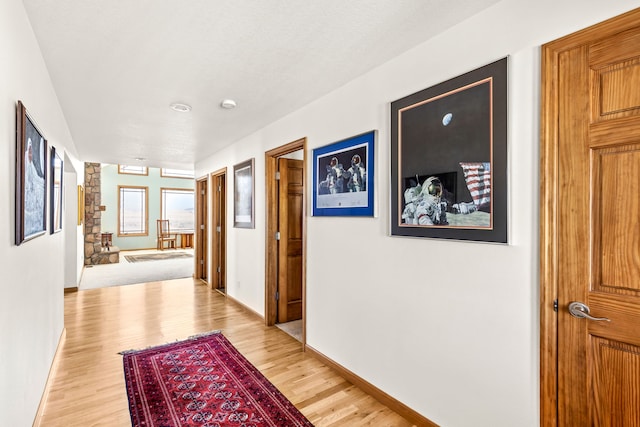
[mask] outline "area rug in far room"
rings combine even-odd
[[[133,263],[137,262],[152,261],[167,260],[171,259],[188,258],[193,258],[193,254],[182,252],[159,252],[157,253],[152,253],[136,255],[125,255],[125,259],[129,262]]]
[[[124,373],[131,417],[132,427],[177,427],[181,426],[220,427],[232,426],[237,427],[314,427],[285,396],[271,383],[218,331],[185,340],[142,350],[123,351]]]

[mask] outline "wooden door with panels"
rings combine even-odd
[[[640,8],[621,16],[544,45],[542,59],[541,228],[541,424],[547,426],[640,426],[640,55]]]
[[[207,226],[208,204],[208,187],[207,176],[196,181],[196,223],[194,232],[195,238],[195,249],[194,254],[195,270],[195,278],[208,283],[208,277],[207,260],[208,256],[207,251]]]
[[[279,227],[278,250],[278,288],[277,293],[278,309],[277,322],[282,323],[302,319],[302,251],[303,187],[303,161],[294,159],[278,158],[279,176],[278,182],[279,192],[278,201],[279,205],[278,220]]]
[[[226,294],[226,167],[211,174],[212,180],[212,193],[213,197],[212,210],[213,237],[212,242],[212,288]]]

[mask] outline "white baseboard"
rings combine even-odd
[[[66,338],[66,328],[63,328],[49,372],[45,386],[32,427],[41,427],[41,421],[45,407],[47,402],[52,379],[56,372],[58,364],[58,357],[63,345]]]

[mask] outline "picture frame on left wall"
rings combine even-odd
[[[18,100],[16,110],[16,188],[15,243],[18,245],[46,233],[47,177],[47,141],[42,133],[38,128],[22,102]]]
[[[63,162],[58,151],[52,145],[51,150],[51,157],[50,161],[51,167],[51,177],[50,192],[51,196],[50,205],[50,233],[53,234],[62,230],[63,222],[62,212],[63,208],[62,198],[63,192]]]
[[[84,188],[82,185],[78,185],[77,188],[78,201],[77,205],[78,209],[77,216],[77,225],[80,226],[82,225],[84,221],[85,203]]]

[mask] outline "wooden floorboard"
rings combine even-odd
[[[64,294],[66,337],[55,361],[56,367],[50,381],[48,398],[42,412],[41,427],[129,426],[130,422],[120,350],[138,349],[183,339],[202,332],[221,330],[233,345],[252,363],[316,426],[345,426],[408,427],[412,424],[353,385],[311,355],[302,352],[300,343],[276,327],[265,327],[263,321],[253,313],[197,281],[188,279],[87,290]]]

